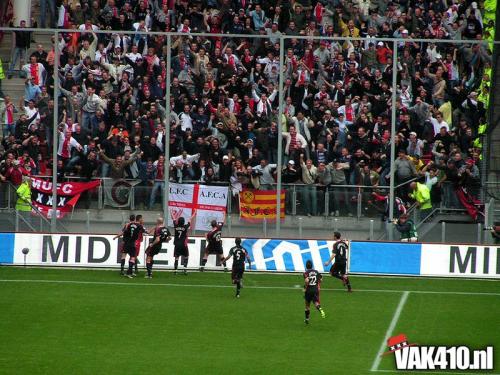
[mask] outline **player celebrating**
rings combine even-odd
[[[135,245],[140,233],[145,231],[141,224],[136,221],[129,223],[123,232],[124,247],[124,251],[129,255],[129,265],[126,277],[131,278],[137,275],[133,272],[136,261],[136,247]]]
[[[313,269],[313,265],[311,260],[306,261],[306,272],[304,272],[304,276],[305,284],[304,288],[305,308],[305,323],[309,325],[310,309],[310,303],[313,302],[315,306],[320,313],[322,318],[326,318],[326,315],[320,304],[319,293],[319,288],[322,276],[317,270]]]
[[[124,269],[127,253],[127,252],[123,243],[122,243],[120,251],[121,253],[121,270],[120,275],[125,275],[125,273]],[[122,229],[121,233],[115,236],[113,239],[114,240],[123,236],[123,234],[127,228],[131,223],[135,222],[136,218],[133,214],[129,216],[129,223],[125,224],[125,225]]]
[[[215,220],[212,220],[211,223],[212,230],[206,234],[207,244],[202,261],[202,266],[200,267],[200,271],[203,272],[209,255],[212,254],[216,254],[219,258],[224,267],[225,272],[228,270],[224,259],[222,243],[222,236],[221,232],[223,223],[219,223]]]
[[[348,245],[346,241],[341,239],[341,234],[338,232],[334,232],[334,238],[335,242],[333,246],[331,258],[323,265],[327,266],[332,263],[335,258],[335,262],[330,270],[331,275],[336,278],[342,280],[344,286],[347,286],[348,292],[352,292],[351,284],[348,277],[346,273],[347,259],[347,255]]]
[[[180,216],[182,212],[181,210],[177,211],[171,209],[171,215],[173,220],[174,226],[174,259],[175,257],[174,266],[174,274],[177,274],[178,265],[179,261],[179,257],[182,257],[182,264],[184,267],[184,275],[187,275],[187,267],[189,255],[188,243],[188,239],[187,232],[191,225],[191,222],[185,223],[185,218]]]
[[[143,216],[141,215],[136,215],[136,223],[140,224],[142,229],[143,230],[139,232],[138,237],[135,243],[136,254],[135,271],[136,275],[138,272],[138,261],[140,252],[140,248],[143,241],[143,234],[148,232],[147,231],[144,227],[144,223]]]
[[[154,259],[154,256],[158,254],[161,250],[163,243],[167,243],[171,240],[171,235],[168,229],[163,225],[164,221],[160,216],[157,220],[156,227],[151,230],[153,237],[153,241],[149,245],[146,250],[146,254],[147,256],[146,261],[147,275],[144,277],[151,279],[152,277],[152,271]]]
[[[240,298],[240,290],[242,287],[242,283],[243,275],[245,268],[245,260],[248,260],[249,268],[251,267],[251,261],[249,256],[247,252],[241,245],[241,238],[235,238],[235,246],[231,248],[227,257],[223,258],[224,265],[233,255],[234,257],[232,267],[232,274],[231,272],[232,283],[236,285],[236,298]]]

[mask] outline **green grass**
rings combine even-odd
[[[216,374],[301,374],[305,373],[368,374],[404,291],[411,291],[394,332],[407,334],[411,342],[425,344],[485,346],[489,344],[500,350],[500,283],[496,281],[351,277],[355,293],[345,293],[339,280],[327,276],[322,286],[321,301],[327,315],[326,319],[321,319],[317,311],[311,311],[311,325],[305,326],[303,322],[303,304],[300,275],[278,275],[247,273],[241,299],[235,300],[228,273],[191,273],[187,277],[158,271],[153,280],[120,278],[116,271],[105,271],[16,268],[0,267],[0,374]],[[393,356],[386,356],[379,365],[380,370],[394,370]],[[500,372],[500,352],[495,352],[495,372]],[[8,282],[4,280],[39,280],[30,282]],[[478,294],[450,294],[450,292],[482,293]]]

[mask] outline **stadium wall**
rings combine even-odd
[[[500,279],[500,246],[483,246],[460,244],[421,244],[386,242],[370,242],[350,241],[349,269],[351,274],[418,276],[459,277]],[[121,241],[113,239],[114,235],[100,235],[11,233],[0,233],[0,264],[7,265],[49,266],[68,267],[97,267],[110,268],[119,267]],[[252,270],[263,272],[302,272],[306,261],[311,258],[316,269],[323,273],[329,271],[323,265],[329,258],[333,241],[315,240],[248,239],[243,239],[242,244],[249,253],[252,261]],[[204,237],[192,237],[189,241],[190,254],[188,268],[198,268],[206,244]],[[155,269],[171,269],[173,262],[173,243],[163,244],[163,251],[155,257]],[[140,263],[144,263],[144,255],[149,239],[142,241],[139,257]],[[234,238],[224,238],[223,245],[226,253],[234,244]],[[208,268],[217,266],[215,256],[210,256],[207,264]],[[26,248],[30,250],[25,256],[22,250]]]

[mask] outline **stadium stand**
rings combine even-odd
[[[281,167],[283,182],[287,188],[286,211],[291,214],[336,216],[357,216],[371,211],[378,201],[384,203],[375,211],[387,216],[385,200],[390,182],[391,92],[397,89],[395,183],[400,204],[395,211],[396,216],[412,205],[411,182],[418,180],[429,189],[433,207],[466,210],[474,221],[482,221],[482,208],[487,198],[480,182],[486,178],[483,149],[484,135],[492,132],[490,94],[495,79],[491,68],[496,62],[492,42],[495,34],[496,2],[403,0],[389,2],[372,0],[259,2],[242,0],[228,1],[116,0],[82,1],[57,1],[54,17],[33,13],[33,22],[50,27],[86,32],[61,32],[58,44],[61,51],[59,75],[60,88],[54,87],[54,36],[24,32],[5,33],[3,46],[13,42],[10,57],[4,56],[3,99],[0,103],[2,119],[0,179],[16,184],[12,163],[19,159],[23,174],[51,176],[53,100],[59,100],[58,124],[62,133],[60,145],[58,179],[118,178],[140,180],[137,199],[150,209],[159,208],[160,199],[153,186],[163,180],[163,164],[170,162],[170,181],[229,184],[235,194],[243,188],[269,189],[275,186],[276,169]],[[284,88],[283,117],[278,116],[278,96],[280,39],[284,35],[293,37],[284,40]],[[172,37],[171,72],[166,72],[167,37],[135,32],[170,31],[185,34]],[[116,170],[105,160],[122,156],[125,160],[134,159],[127,167]],[[170,120],[166,118],[166,75],[171,74]],[[277,167],[279,135],[278,126],[283,130],[283,164]],[[397,48],[397,87],[392,88],[393,54]],[[24,51],[28,49],[26,64],[18,70],[14,60]],[[317,37],[364,37],[364,41],[323,39]],[[4,19],[4,25],[18,26],[19,20]],[[387,38],[402,38],[398,43],[387,42]],[[171,151],[164,162],[167,141]],[[171,134],[164,132],[168,120]],[[228,37],[210,37],[220,32]],[[99,30],[115,30],[105,35]],[[457,41],[451,44],[433,40]],[[142,151],[135,155],[135,145]]]

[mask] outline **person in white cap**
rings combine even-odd
[[[410,132],[409,141],[407,149],[407,153],[408,155],[413,157],[417,156],[418,157],[422,157],[423,153],[424,144],[423,141],[417,138],[417,134],[414,132]]]
[[[286,201],[285,202],[285,210],[288,214],[292,213],[292,207],[296,204],[292,200],[293,196],[292,195],[292,191],[293,187],[290,185],[286,186],[288,184],[294,184],[298,182],[300,178],[300,174],[295,164],[296,164],[294,160],[289,160],[287,164],[282,171],[282,183],[287,187],[284,187],[286,191],[285,197]]]
[[[484,27],[482,17],[481,12],[478,8],[478,6],[477,2],[472,2],[470,7],[466,10],[466,14],[467,18],[470,14],[473,14],[478,22],[480,23],[481,27]]]

